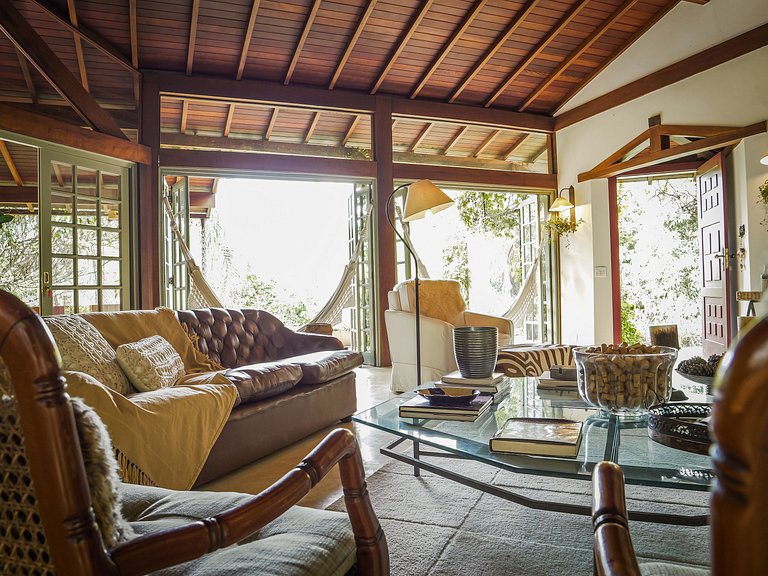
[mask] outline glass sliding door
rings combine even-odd
[[[163,216],[163,285],[165,289],[165,305],[175,310],[183,310],[188,308],[189,294],[189,279],[187,265],[178,240],[171,226],[171,218],[164,208],[161,208]],[[164,195],[168,200],[171,206],[173,219],[185,243],[189,246],[189,201],[188,176],[168,176],[163,178],[164,186]]]
[[[83,312],[119,310],[130,307],[129,192],[129,165],[109,162],[84,156],[43,148],[40,152],[40,196],[41,306],[43,314],[63,314]]]
[[[374,280],[371,262],[372,254],[372,226],[364,227],[371,201],[372,190],[370,183],[358,183],[349,199],[349,243],[350,257],[358,242],[361,242],[356,273],[353,280],[354,296],[354,304],[351,329],[352,348],[362,353],[366,364],[375,365],[375,340],[373,300],[373,293],[372,288]]]

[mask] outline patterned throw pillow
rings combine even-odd
[[[117,348],[117,361],[127,375],[132,385],[138,390],[144,392],[160,388],[173,386],[179,378],[185,374],[184,364],[179,354],[167,340],[157,335],[145,338],[136,342],[122,345]]]
[[[63,370],[83,372],[93,377],[107,387],[123,395],[131,392],[130,385],[117,362],[115,351],[93,325],[77,315],[50,316],[44,319],[55,340],[61,356]]]

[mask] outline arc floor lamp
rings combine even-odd
[[[396,187],[390,195],[386,204],[386,212],[387,220],[397,236],[403,243],[414,260],[415,316],[416,338],[416,355],[417,387],[421,386],[420,318],[419,287],[418,264],[413,248],[398,231],[391,215],[391,209],[393,198],[400,190],[407,188],[403,218],[404,223],[424,218],[427,213],[436,213],[453,205],[454,201],[429,180],[424,179],[408,184],[404,184]]]

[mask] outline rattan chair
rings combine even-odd
[[[7,367],[6,378],[0,378],[0,436],[2,496],[0,500],[0,564],[2,574],[48,574],[79,575],[144,574],[208,555],[222,554],[219,550],[241,541],[290,510],[331,469],[338,463],[356,548],[356,565],[358,574],[386,575],[389,571],[386,540],[368,498],[360,455],[353,435],[347,430],[337,429],[322,441],[309,456],[270,488],[256,496],[237,495],[240,505],[205,518],[144,534],[106,551],[94,515],[72,408],[59,367],[58,351],[41,319],[16,298],[0,290],[0,356]],[[163,491],[176,497],[200,497],[200,493]],[[227,550],[249,550],[241,545]]]
[[[713,466],[716,477],[712,490],[710,554],[713,576],[761,576],[768,573],[768,431],[768,316],[751,328],[736,344],[724,359],[716,379],[716,391],[710,425],[710,434],[713,440]],[[599,576],[632,576],[662,574],[666,576],[704,574],[708,571],[665,564],[638,564],[632,545],[626,510],[623,475],[618,465],[601,461],[594,470],[594,497],[593,512],[595,567]]]

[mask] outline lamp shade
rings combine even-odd
[[[553,203],[551,207],[549,208],[549,212],[562,212],[574,208],[573,204],[564,198],[558,197]]]
[[[415,182],[409,185],[405,203],[404,214],[403,220],[407,222],[423,218],[429,212],[435,213],[445,209],[454,204],[455,202],[429,180],[424,179]]]
[[[766,154],[760,161],[760,163],[764,165],[768,165],[768,154]]]

